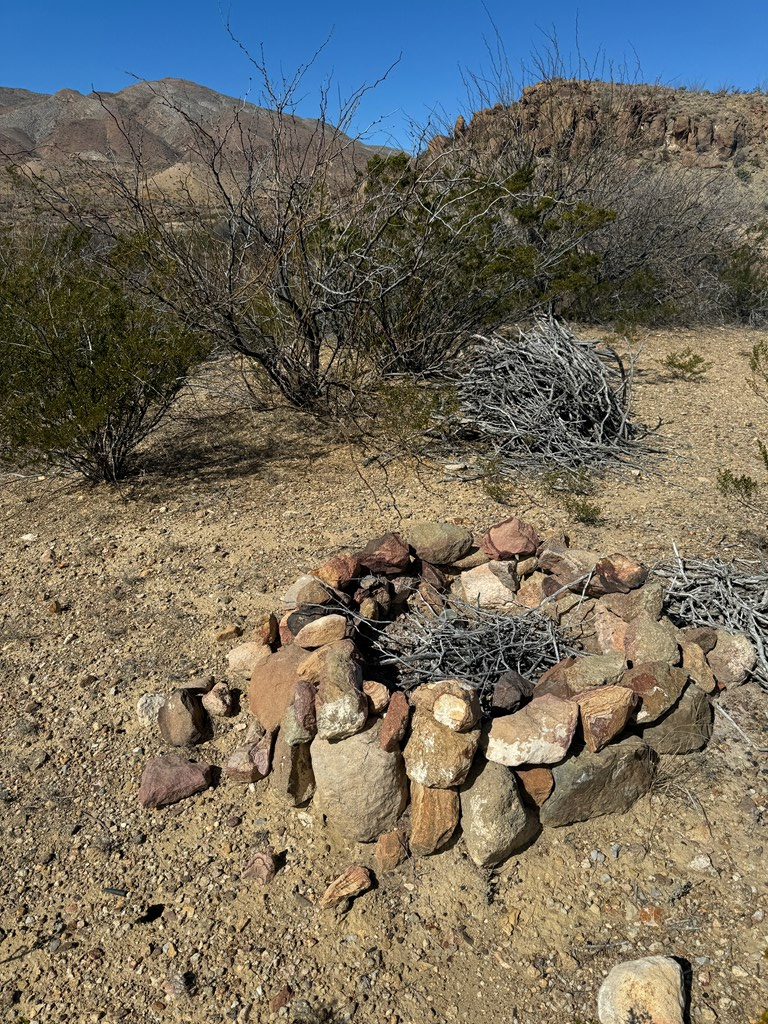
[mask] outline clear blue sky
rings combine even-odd
[[[483,38],[493,38],[494,29],[481,1],[367,0],[273,2],[197,0],[134,0],[129,4],[90,0],[6,0],[0,7],[0,84],[51,93],[61,89],[116,91],[131,83],[131,75],[149,79],[170,76],[189,79],[239,97],[248,92],[249,65],[226,35],[226,14],[239,38],[256,52],[261,44],[273,69],[294,69],[332,32],[331,40],[319,59],[300,112],[309,117],[316,113],[314,90],[321,75],[331,73],[342,93],[376,77],[402,54],[389,79],[367,99],[360,121],[384,115],[400,142],[407,117],[423,122],[431,109],[443,110],[452,119],[464,106],[461,67],[477,71],[488,65]],[[601,50],[608,62],[629,65],[632,74],[639,59],[642,80],[717,89],[727,85],[747,89],[768,82],[768,0],[646,0],[642,4],[604,0],[584,0],[578,5],[557,0],[544,3],[487,0],[486,7],[504,42],[511,66],[517,70],[536,48],[546,47],[546,34],[555,33],[565,54],[574,54],[576,38],[582,51],[590,60]]]

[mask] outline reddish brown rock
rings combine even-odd
[[[513,770],[523,793],[536,807],[541,807],[551,793],[554,785],[554,781],[551,769],[541,766],[526,768],[519,767]]]
[[[139,801],[144,808],[158,808],[172,804],[211,787],[213,775],[213,766],[204,762],[192,762],[173,755],[163,755],[149,761],[143,770],[139,794]]]
[[[458,790],[431,788],[412,782],[410,787],[411,805],[411,825],[409,843],[412,854],[416,856],[426,856],[434,853],[447,843],[453,834],[459,822],[459,799]]]
[[[621,686],[630,688],[640,700],[641,704],[635,715],[638,724],[648,724],[655,721],[673,706],[680,696],[687,682],[687,675],[685,671],[671,666],[665,662],[651,662],[635,666],[624,673],[621,682]]]
[[[482,548],[492,559],[502,561],[511,559],[517,556],[527,557],[535,554],[541,542],[538,535],[532,526],[515,515],[505,520],[496,524],[489,529],[482,540]]]
[[[294,715],[298,726],[307,733],[313,736],[316,732],[316,716],[315,701],[316,691],[314,685],[306,680],[300,678],[295,685],[293,700]]]
[[[618,735],[625,728],[638,699],[632,690],[622,686],[608,685],[589,691],[585,691],[574,698],[579,704],[581,723],[585,741],[588,749],[593,752],[597,752]]]
[[[419,574],[423,584],[440,594],[444,593],[447,589],[447,579],[444,573],[435,566],[422,560],[419,564]]]
[[[178,688],[170,694],[158,712],[158,723],[163,739],[172,746],[185,746],[203,742],[211,737],[210,719],[202,705],[200,695],[190,690]]]
[[[249,688],[249,705],[252,714],[268,732],[277,728],[286,710],[292,701],[300,667],[308,657],[307,652],[292,643],[289,647],[282,648],[254,667]]]
[[[374,855],[379,872],[388,872],[393,870],[403,863],[408,856],[406,836],[402,830],[398,829],[381,834],[377,841]]]
[[[717,629],[710,627],[684,627],[678,630],[678,637],[681,643],[690,643],[695,644],[700,647],[705,654],[710,653],[714,648],[717,642]]]
[[[534,684],[514,670],[508,670],[500,675],[494,686],[491,709],[494,714],[511,713],[517,710],[531,698],[534,691]]]
[[[369,890],[373,884],[370,872],[366,867],[359,865],[353,865],[331,883],[319,901],[318,906],[324,909],[333,908]]]
[[[407,730],[410,718],[410,707],[406,698],[402,691],[395,691],[391,696],[388,707],[383,719],[379,736],[379,742],[383,751],[392,752],[398,750]]]
[[[268,776],[271,766],[273,740],[275,735],[274,731],[264,732],[261,738],[253,742],[246,742],[235,749],[226,761],[223,771],[228,778],[235,782],[246,784],[262,780]]]
[[[529,764],[550,764],[560,762],[569,750],[575,731],[579,713],[577,704],[550,695],[546,695],[534,700],[514,714],[493,719],[489,733],[486,756],[489,761],[512,767]]]
[[[646,567],[634,559],[619,553],[601,558],[596,564],[594,576],[587,591],[594,596],[611,593],[627,593],[640,587],[645,583],[648,577],[648,571]]]
[[[410,566],[410,550],[399,535],[392,531],[370,541],[358,556],[361,565],[373,574],[377,574],[399,576]]]
[[[361,574],[361,564],[356,556],[350,554],[334,556],[317,569],[312,570],[312,575],[334,589],[344,589],[356,580]]]
[[[344,639],[348,624],[345,616],[338,614],[327,614],[304,625],[296,634],[294,638],[296,644],[304,648],[318,648],[335,642]]]
[[[533,700],[548,694],[564,699],[570,699],[571,691],[568,682],[567,670],[577,661],[576,656],[571,656],[562,660],[541,674],[533,690]]]
[[[600,557],[596,553],[580,549],[570,548],[562,541],[554,539],[543,542],[538,550],[537,555],[540,569],[551,575],[559,586],[574,584],[576,580],[582,580],[580,586],[594,569]]]
[[[274,878],[278,867],[278,863],[274,850],[269,848],[255,852],[242,872],[242,877],[257,882],[262,885],[269,884]]]

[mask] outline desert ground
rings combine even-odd
[[[571,521],[560,499],[534,479],[512,479],[504,505],[439,462],[368,462],[366,451],[294,411],[254,411],[241,393],[196,389],[147,448],[144,472],[117,488],[86,486],[62,473],[3,471],[0,477],[0,706],[4,754],[0,766],[0,1018],[10,1022],[278,1021],[378,1024],[593,1024],[599,985],[614,963],[656,953],[682,957],[686,967],[692,1024],[757,1022],[768,1008],[768,694],[753,682],[720,695],[712,743],[698,755],[663,758],[655,788],[628,813],[549,831],[494,872],[474,867],[459,838],[434,857],[409,859],[344,911],[319,910],[314,903],[330,881],[352,862],[372,865],[372,847],[340,843],[310,806],[295,810],[276,803],[267,781],[247,787],[224,781],[201,795],[161,810],[143,810],[136,799],[142,766],[164,748],[160,736],[140,728],[136,700],[195,674],[227,679],[226,645],[214,638],[230,622],[248,630],[301,572],[410,518],[454,520],[479,531],[515,511],[542,531],[562,529],[582,547],[630,553],[650,564],[671,557],[674,543],[683,556],[759,558],[768,524],[721,497],[715,484],[719,468],[760,476],[756,437],[768,435],[768,406],[748,387],[748,354],[759,332],[716,329],[644,333],[634,396],[634,419],[658,428],[652,439],[667,452],[601,481],[597,497],[605,519],[598,527]],[[245,699],[239,715],[217,721],[216,735],[194,755],[220,765],[241,737],[249,716]],[[689,345],[714,365],[701,381],[670,380],[659,360]],[[266,841],[281,853],[284,865],[268,887],[240,877],[252,850]],[[472,464],[473,452],[455,451],[453,461]]]

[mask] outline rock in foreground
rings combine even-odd
[[[684,1020],[685,996],[682,970],[678,962],[670,957],[654,956],[619,964],[613,968],[601,987],[598,996],[598,1013],[600,1024],[682,1024]]]
[[[169,805],[209,788],[212,783],[213,767],[209,763],[188,761],[175,755],[162,755],[148,762],[143,771],[139,793],[139,801],[144,808],[157,808]]]

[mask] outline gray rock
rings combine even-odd
[[[659,754],[685,754],[701,749],[709,741],[712,731],[713,712],[707,694],[696,685],[687,685],[679,699],[665,715],[652,724],[644,728],[642,734],[644,742]]]
[[[685,994],[683,972],[677,961],[669,957],[655,956],[618,964],[611,971],[601,986],[598,996],[598,1013],[600,1024],[684,1024]]]
[[[317,736],[310,749],[316,784],[316,803],[332,827],[345,838],[359,842],[373,842],[382,833],[393,828],[406,806],[408,790],[402,755],[398,751],[390,752],[382,750],[379,744],[380,719],[371,719],[364,730],[340,741],[329,741]]]
[[[423,521],[404,524],[402,532],[404,538],[420,559],[435,565],[444,565],[456,562],[465,556],[473,545],[473,537],[472,532],[458,525],[448,523]]]
[[[159,712],[166,700],[165,694],[161,693],[145,693],[139,699],[136,706],[136,713],[140,726],[144,728],[153,730],[157,727]]]
[[[553,792],[541,808],[540,818],[542,826],[557,827],[611,813],[623,813],[650,788],[654,773],[654,762],[651,749],[638,737],[630,737],[595,753],[584,750],[553,768],[554,786]]]
[[[629,623],[625,637],[625,652],[627,661],[635,665],[648,662],[665,662],[672,665],[679,665],[680,657],[676,629],[668,619],[663,619],[658,622],[647,614],[640,614]]]
[[[272,771],[270,777],[270,789],[290,806],[300,806],[310,800],[314,794],[316,788],[309,743],[290,745],[284,740],[281,730],[275,743],[272,759]]]
[[[733,634],[721,629],[717,629],[717,641],[714,648],[707,656],[708,663],[719,683],[726,687],[738,685],[745,682],[756,663],[756,653],[749,638],[742,634]]]
[[[531,839],[536,826],[535,817],[522,801],[514,774],[508,768],[479,758],[460,790],[461,817],[464,840],[470,857],[477,866],[492,867],[499,864],[525,845]]]

